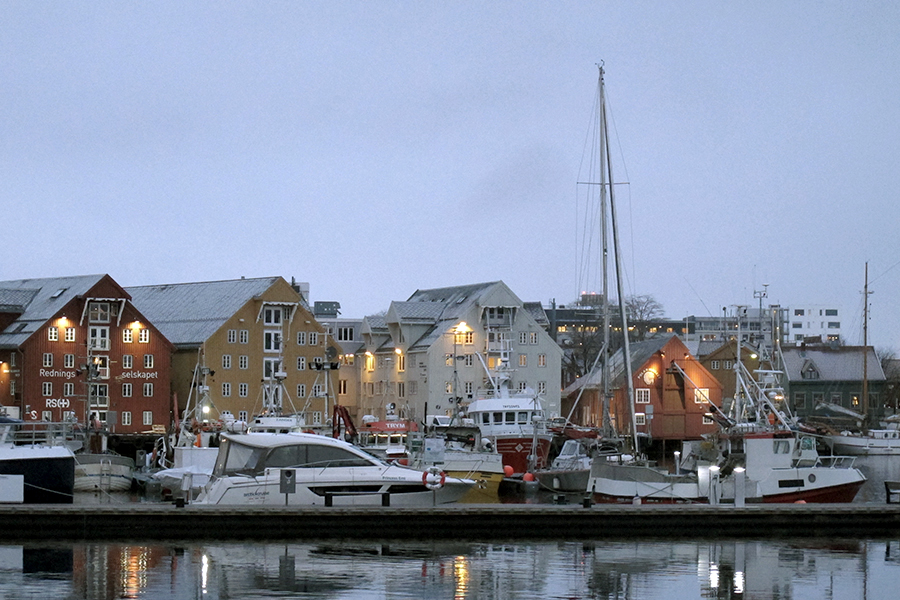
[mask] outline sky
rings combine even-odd
[[[721,314],[722,306],[758,305],[758,291],[766,290],[765,305],[839,305],[846,342],[862,343],[864,269],[868,262],[870,346],[900,351],[900,167],[900,4],[894,1],[618,2],[467,2],[319,1],[261,2],[38,2],[9,0],[0,4],[0,202],[4,208],[1,279],[108,273],[123,286],[277,276],[310,284],[311,300],[339,300],[344,318],[376,313],[422,289],[503,280],[523,301],[570,303],[594,284],[580,277],[578,193],[591,143],[600,62],[604,66],[626,294],[653,295],[670,318]]]

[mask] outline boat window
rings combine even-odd
[[[306,456],[305,447],[301,446],[283,446],[274,449],[270,452],[266,460],[265,466],[268,468],[277,468],[296,467],[306,462]]]
[[[528,414],[527,412],[519,412],[518,415],[518,423],[523,424],[527,424],[529,423]]]
[[[482,413],[482,424],[487,425],[491,424],[490,423],[490,414],[488,413]]]
[[[801,450],[814,450],[814,440],[809,437],[802,437],[801,440]]]
[[[790,443],[786,440],[774,440],[774,454],[785,454],[789,453],[790,449]]]
[[[308,449],[307,462],[301,466],[313,468],[326,467],[344,467],[367,466],[375,466],[374,462],[353,453],[344,448],[322,445],[311,445],[306,448]]]
[[[215,469],[217,476],[236,474],[252,475],[259,472],[258,467],[261,459],[264,453],[264,449],[229,442],[227,439],[221,442],[228,447],[223,450],[221,448]]]
[[[493,423],[496,424],[502,424],[503,422],[503,413],[501,412],[497,412],[493,413]]]
[[[516,416],[515,412],[507,412],[506,414],[506,418],[505,422],[508,424],[515,424],[516,422]]]

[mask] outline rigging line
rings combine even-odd
[[[886,270],[876,277],[870,279],[869,283],[871,286],[871,284],[879,279],[898,266],[900,266],[900,261],[898,261],[895,263]]]
[[[713,317],[712,312],[708,308],[702,298],[696,290],[691,284],[689,280],[685,277],[684,279],[685,281],[698,298],[706,310],[709,317]]]

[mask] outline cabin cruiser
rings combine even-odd
[[[0,417],[0,476],[4,489],[0,496],[7,502],[42,503],[72,503],[75,480],[75,455],[67,443],[70,424],[39,422],[26,423],[18,419]],[[21,489],[21,497],[14,493],[5,495],[14,488]]]
[[[290,432],[281,434],[251,433],[239,435],[223,434],[212,478],[196,500],[197,504],[294,506],[357,505],[425,506],[455,502],[465,495],[476,483],[472,480],[453,478],[441,473],[437,481],[428,473],[386,462],[345,441],[320,435]]]

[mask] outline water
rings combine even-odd
[[[598,541],[591,543],[424,543],[392,542],[375,543],[333,542],[285,544],[79,544],[44,546],[0,546],[0,597],[4,599],[135,598],[209,599],[287,598],[370,599],[439,598],[468,599],[659,599],[686,598],[755,599],[894,598],[900,575],[900,542],[879,540],[796,541],[791,543],[770,541],[706,541],[658,542]]]

